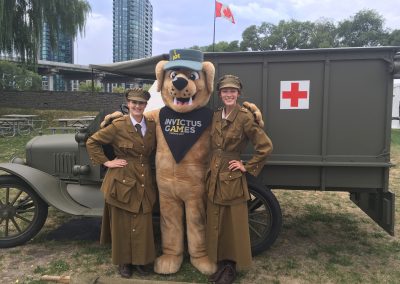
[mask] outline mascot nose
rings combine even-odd
[[[183,89],[187,86],[188,82],[186,79],[179,77],[174,79],[172,83],[173,83],[174,87],[181,91]]]

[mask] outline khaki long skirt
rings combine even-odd
[[[246,202],[230,206],[215,205],[208,199],[207,206],[207,231],[206,235],[207,243],[207,252],[210,260],[215,262],[223,260],[231,260],[236,262],[236,268],[239,270],[244,270],[249,269],[252,263],[251,247],[248,223],[248,215],[247,204]]]
[[[112,206],[106,203],[104,208],[100,241],[101,244],[111,243],[112,251],[112,263],[117,265],[120,264],[126,264],[143,265],[148,264],[154,261],[156,255],[155,250],[153,229],[152,220],[152,214],[134,213]]]

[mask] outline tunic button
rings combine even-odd
[[[134,232],[135,232],[135,229],[131,230]]]
[[[141,186],[144,187],[146,185],[142,184]]]
[[[142,178],[144,175],[145,174],[141,174]]]
[[[217,230],[217,226],[214,226],[214,229]]]
[[[141,164],[142,167],[144,167],[144,164]]]
[[[123,180],[122,182],[125,183],[127,181]]]

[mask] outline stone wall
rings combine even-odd
[[[97,93],[93,94],[89,92],[64,92],[42,91],[0,91],[0,107],[23,108],[46,109],[59,109],[89,111],[94,111],[105,110],[112,111],[119,110],[121,104],[125,102],[124,94],[110,93]]]

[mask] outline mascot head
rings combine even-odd
[[[205,106],[208,102],[213,91],[215,68],[211,62],[203,62],[203,54],[201,51],[188,49],[175,49],[170,51],[169,56],[169,61],[160,61],[156,66],[156,75],[158,86],[158,91],[160,91],[165,105],[177,112],[186,113]]]

